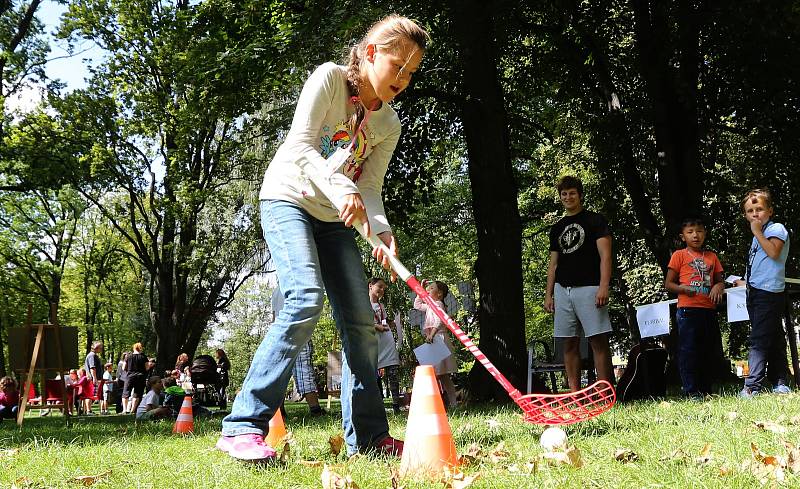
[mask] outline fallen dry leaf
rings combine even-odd
[[[510,454],[505,448],[505,444],[502,440],[488,455],[489,458],[492,463],[496,464],[510,456]]]
[[[669,455],[660,458],[660,461],[668,461],[673,460],[673,461],[677,460],[681,461],[686,460],[687,456],[686,454],[682,449],[678,448],[673,450]]]
[[[779,434],[783,434],[787,433],[788,429],[780,424],[770,421],[753,421],[754,425],[759,428],[764,430],[773,432]]]
[[[667,409],[672,407],[672,403],[668,401],[661,401],[659,404],[660,407],[663,408]]]
[[[787,467],[791,472],[795,474],[800,473],[800,450],[796,446],[791,443],[783,441],[783,444],[787,451]]]
[[[297,463],[304,466],[309,467],[318,467],[323,466],[323,462],[321,461],[309,460],[299,460]]]
[[[285,442],[279,458],[280,463],[287,463],[291,454],[290,444],[289,442]]]
[[[774,480],[778,482],[783,482],[785,479],[785,474],[783,468],[779,466],[768,464],[764,464],[754,460],[744,461],[741,467],[743,471],[752,473],[758,480],[762,484],[767,484],[770,480]]]
[[[576,468],[579,468],[583,466],[580,452],[576,446],[570,446],[564,451],[545,452],[540,456],[549,462],[571,465]]]
[[[350,476],[343,477],[334,471],[326,464],[323,469],[321,476],[322,485],[323,489],[358,489],[357,485]]]
[[[731,411],[727,413],[726,416],[729,421],[732,421],[738,418],[738,413],[734,411]]]
[[[78,476],[71,479],[74,482],[80,483],[85,486],[91,486],[99,480],[104,478],[111,474],[111,470],[106,471],[100,474],[87,476]]]
[[[719,467],[719,475],[722,476],[726,476],[731,475],[733,471],[728,467],[725,465],[723,465]]]
[[[696,458],[696,462],[701,465],[707,464],[711,461],[713,457],[711,451],[711,444],[707,443],[703,448],[700,453],[698,457]]]
[[[471,476],[467,476],[456,467],[446,466],[442,468],[442,476],[441,481],[446,489],[464,489],[470,486],[481,474],[476,474]]]
[[[779,466],[786,465],[782,463],[779,457],[765,454],[759,449],[755,443],[751,442],[751,450],[753,457],[756,461],[766,465]]]
[[[342,447],[343,447],[344,441],[343,437],[339,435],[335,435],[330,437],[328,441],[330,448],[331,452],[334,456],[338,456],[341,451]]]
[[[778,482],[783,482],[785,478],[784,468],[786,464],[784,460],[780,457],[764,454],[755,444],[751,442],[751,451],[753,456],[753,460],[748,460],[743,462],[741,467],[743,471],[750,472],[758,479],[761,484],[767,484],[770,480],[774,480]]]
[[[483,457],[483,453],[480,447],[477,443],[472,443],[468,448],[466,452],[458,456],[458,466],[466,466],[471,465],[477,462],[479,458]]]
[[[614,456],[615,460],[625,463],[634,462],[638,460],[638,454],[629,449],[625,448],[620,448],[615,451]]]
[[[464,489],[469,487],[473,482],[479,478],[480,474],[477,474],[469,476],[464,476],[463,479],[457,479],[453,480],[450,486],[453,489]]]
[[[15,480],[15,482],[11,485],[11,489],[44,489],[44,485],[38,482],[34,481],[27,477],[23,476]]]

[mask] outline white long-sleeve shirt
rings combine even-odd
[[[300,94],[291,128],[286,139],[276,153],[265,174],[259,196],[261,200],[273,199],[293,202],[321,221],[338,222],[338,212],[328,198],[324,196],[303,171],[301,167],[308,163],[318,168],[324,168],[326,158],[335,152],[337,148],[347,147],[351,142],[351,134],[346,125],[354,111],[346,83],[346,68],[332,63],[326,63],[317,68],[306,82]],[[383,103],[381,107],[372,113],[364,128],[357,136],[354,154],[342,170],[343,174],[330,180],[338,195],[361,193],[373,235],[392,230],[386,218],[381,194],[385,173],[401,132],[399,117],[388,104]]]

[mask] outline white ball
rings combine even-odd
[[[567,441],[567,435],[561,428],[555,427],[550,427],[543,432],[540,439],[540,444],[544,449],[549,451],[560,448],[566,447]]]

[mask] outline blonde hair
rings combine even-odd
[[[395,14],[391,14],[372,25],[364,37],[356,44],[350,50],[347,66],[347,85],[351,97],[358,97],[363,80],[361,75],[363,61],[366,57],[366,49],[369,44],[374,44],[383,47],[391,52],[397,51],[411,43],[417,46],[420,50],[424,51],[430,38],[427,32],[413,21],[405,17]],[[362,103],[355,103],[355,112],[348,123],[350,131],[355,131],[365,115],[365,109]]]
[[[759,199],[763,200],[764,205],[768,208],[772,210],[773,205],[771,192],[765,188],[756,188],[748,191],[742,199],[740,204],[743,212],[747,202],[757,203]]]
[[[132,345],[132,347],[133,351],[141,353],[143,349],[143,346],[141,342],[138,342]]]

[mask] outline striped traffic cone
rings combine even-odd
[[[266,443],[271,447],[278,447],[282,439],[287,435],[287,431],[285,425],[280,409],[278,409],[270,421],[269,420],[268,433],[266,439]]]
[[[186,395],[181,407],[173,429],[173,433],[193,433],[194,425],[193,418],[192,399],[192,395]]]
[[[400,469],[402,475],[440,476],[444,467],[452,468],[458,465],[456,449],[445,411],[434,369],[431,365],[424,365],[416,368],[403,451]]]

